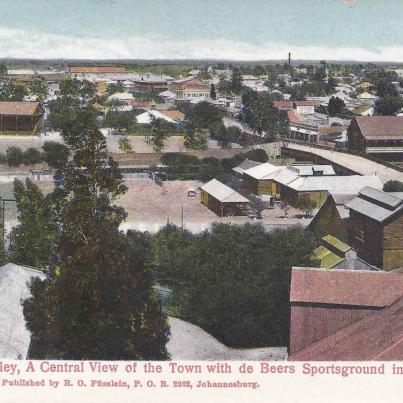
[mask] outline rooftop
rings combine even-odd
[[[39,105],[39,102],[33,102],[23,101],[21,102],[0,102],[0,115],[24,116],[29,116],[34,115]]]
[[[127,72],[126,68],[123,66],[74,66],[70,67],[70,73],[119,73],[123,73]]]
[[[231,188],[222,183],[215,179],[210,180],[200,188],[212,196],[219,201],[224,203],[249,203],[249,200]]]
[[[366,139],[370,140],[385,139],[396,139],[403,140],[403,116],[356,116],[355,119],[360,129],[361,133]]]

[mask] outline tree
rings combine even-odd
[[[388,180],[383,186],[383,191],[386,192],[403,192],[403,182],[396,180]]]
[[[32,148],[29,148],[23,152],[23,163],[26,165],[30,165],[42,162],[42,156],[39,150],[36,149],[31,147]]]
[[[242,90],[242,75],[240,71],[240,70],[235,68],[233,71],[233,72],[230,84],[230,88],[233,93],[237,95],[240,95]]]
[[[0,76],[0,101],[22,101],[24,97],[28,93],[25,86],[11,79],[6,76]]]
[[[221,123],[225,112],[221,109],[205,101],[199,103],[193,107],[187,110],[185,117],[188,122],[188,124],[196,129],[207,129],[210,125],[214,124]]]
[[[52,359],[157,360],[167,358],[166,344],[169,333],[169,328],[153,289],[153,278],[141,255],[137,256],[132,249],[132,243],[118,228],[127,215],[123,209],[115,205],[116,201],[126,190],[118,165],[108,154],[105,139],[96,124],[96,114],[90,104],[74,108],[75,121],[65,120],[68,124],[62,128],[62,137],[73,153],[73,158],[61,172],[60,184],[56,190],[58,233],[52,260],[46,280],[33,280],[31,287],[31,297],[24,301],[24,313],[28,329],[31,333],[30,358]]]
[[[381,98],[376,102],[375,107],[377,114],[382,115],[388,116],[392,116],[396,114],[403,106],[403,102],[402,98],[398,97],[395,97],[387,96],[383,98]]]
[[[125,91],[125,90],[124,86],[122,82],[118,82],[116,83],[111,83],[107,85],[106,94],[109,96],[116,93],[121,93]]]
[[[153,117],[151,122],[150,129],[150,141],[153,147],[154,151],[159,152],[165,147],[165,141],[168,136],[169,125],[162,119],[157,119]]]
[[[132,147],[127,137],[123,137],[119,139],[119,149],[124,152],[128,152],[132,151]]]
[[[11,147],[6,151],[8,165],[10,166],[17,167],[21,164],[22,164],[24,156],[22,150],[18,147]]]
[[[214,127],[212,133],[211,133],[213,138],[216,139],[221,148],[225,148],[230,147],[232,143],[239,142],[242,136],[242,132],[237,126],[233,126],[226,128],[221,122],[218,126]]]
[[[206,135],[203,130],[195,130],[193,127],[189,126],[185,129],[184,142],[184,144],[186,148],[190,149],[199,150],[204,150],[207,148],[207,144]]]
[[[41,101],[45,99],[47,95],[48,90],[48,86],[46,81],[39,76],[39,75],[35,74],[30,84],[29,85],[29,93],[37,97],[39,101]]]
[[[153,251],[153,268],[160,283],[169,285],[173,290],[172,305],[171,309],[179,317],[201,327],[227,345],[238,348],[288,345],[290,316],[289,291],[292,266],[312,266],[310,255],[315,246],[314,236],[300,227],[284,231],[276,230],[270,233],[265,232],[263,226],[250,224],[244,225],[214,224],[210,230],[195,235],[171,226],[163,229],[152,239]]]
[[[44,161],[52,168],[56,169],[60,169],[64,168],[67,164],[69,157],[70,153],[69,149],[66,145],[53,141],[46,141],[43,146],[44,151],[43,156]]]
[[[18,212],[18,226],[12,229],[10,236],[9,256],[11,261],[18,264],[27,265],[47,270],[49,266],[57,234],[57,229],[54,214],[51,208],[50,198],[46,198],[37,186],[30,179],[26,179],[25,185],[17,178],[14,182],[14,198],[15,196]]]
[[[216,100],[217,96],[214,84],[211,84],[210,93],[210,98],[214,100]]]
[[[328,112],[330,117],[336,116],[342,113],[345,107],[345,105],[344,101],[337,97],[334,97],[332,96],[329,101],[328,108]]]
[[[302,211],[303,211],[306,217],[310,217],[312,215],[313,211],[317,206],[317,205],[316,201],[312,200],[308,195],[307,197],[303,197],[299,198],[297,205],[297,209],[298,208]]]

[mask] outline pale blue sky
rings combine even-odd
[[[199,58],[248,59],[271,59],[286,58],[289,49],[299,59],[337,59],[386,60],[403,61],[403,0],[352,0],[351,4],[346,0],[116,0],[0,0],[0,57],[133,58]]]

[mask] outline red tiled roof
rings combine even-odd
[[[25,101],[23,102],[0,102],[0,115],[24,116],[29,116],[34,115],[39,105],[39,102],[31,102]]]
[[[382,139],[399,139],[403,140],[403,117],[401,116],[398,117],[394,116],[356,116],[355,118],[360,129],[362,135],[367,139],[375,139],[373,140]]]
[[[123,73],[127,71],[125,67],[123,66],[73,66],[75,67],[70,67],[70,72],[73,73]]]
[[[368,361],[379,360],[383,361],[390,360],[403,360],[403,296],[402,296],[386,308],[339,330],[339,331],[319,340],[311,344],[305,348],[291,355],[289,359],[293,361],[332,361],[339,360],[348,361],[363,360]]]
[[[298,116],[293,110],[288,110],[290,111],[287,111],[288,118],[290,122],[297,123],[301,122],[300,121],[299,117]]]
[[[403,273],[399,272],[366,271],[348,270],[329,270],[305,268],[294,268],[292,272],[290,296],[290,302],[295,303],[299,302],[306,303],[349,305],[367,307],[385,307],[403,295]]]
[[[183,119],[184,118],[184,114],[182,112],[174,110],[159,110],[157,111],[168,117],[176,121],[179,121]]]

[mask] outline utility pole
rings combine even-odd
[[[181,209],[181,228],[184,229],[184,208],[182,204]]]

